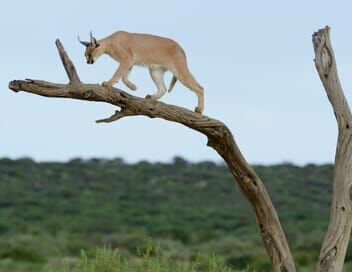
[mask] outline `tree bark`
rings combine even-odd
[[[343,266],[351,231],[352,221],[352,149],[352,121],[350,109],[347,101],[344,95],[338,76],[334,54],[330,39],[330,29],[327,27],[313,34],[313,43],[315,54],[315,65],[328,97],[334,111],[338,126],[338,137],[335,161],[332,202],[331,207],[329,226],[321,249],[316,271],[323,272],[333,272],[342,271]]]
[[[245,196],[251,204],[256,216],[259,231],[273,267],[273,271],[292,272],[296,271],[292,256],[278,217],[274,207],[262,181],[257,175],[253,169],[246,161],[239,149],[235,141],[231,132],[225,124],[220,121],[214,119],[177,106],[166,104],[162,102],[149,99],[145,99],[133,96],[121,90],[114,88],[109,89],[97,84],[85,84],[81,83],[74,67],[59,41],[57,39],[56,43],[64,66],[70,80],[70,84],[59,84],[38,80],[15,80],[9,83],[9,88],[15,92],[22,91],[48,97],[53,97],[70,98],[93,101],[99,101],[112,104],[121,108],[108,118],[97,120],[97,122],[111,122],[127,116],[143,115],[152,118],[161,118],[170,121],[180,123],[207,136],[208,140],[207,145],[215,149],[226,162],[228,167],[241,189]]]

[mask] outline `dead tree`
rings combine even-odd
[[[317,266],[317,271],[331,272],[336,271],[342,271],[343,266],[351,231],[352,221],[352,137],[352,118],[349,106],[342,89],[338,76],[334,54],[330,39],[330,29],[327,27],[313,34],[313,43],[315,54],[315,64],[321,80],[334,111],[338,127],[338,137],[335,161],[332,202],[329,226],[324,241],[320,254]]]
[[[285,236],[275,209],[262,181],[242,155],[231,132],[225,124],[217,120],[191,111],[181,107],[147,99],[136,97],[116,88],[109,89],[97,84],[85,84],[80,81],[75,68],[58,39],[56,43],[64,67],[69,79],[69,84],[60,84],[39,80],[14,80],[9,83],[9,88],[16,92],[23,91],[48,97],[70,98],[83,100],[104,102],[120,107],[111,117],[99,120],[95,122],[112,122],[128,116],[144,116],[152,118],[160,118],[182,124],[205,135],[208,140],[207,145],[215,149],[227,164],[229,169],[245,196],[251,204],[255,214],[259,231],[266,249],[274,271],[291,272],[297,271]],[[314,34],[313,38],[316,55],[316,63],[318,70],[333,106],[339,123],[340,133],[336,159],[334,199],[333,203],[331,224],[322,251],[317,271],[341,271],[351,228],[351,220],[346,218],[350,213],[351,209],[350,188],[352,180],[346,177],[351,168],[351,151],[350,113],[341,89],[336,83],[338,83],[333,54],[330,46],[328,29],[323,29]]]

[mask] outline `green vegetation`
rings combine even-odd
[[[270,265],[258,233],[253,212],[239,190],[226,166],[210,162],[192,163],[176,157],[172,163],[150,163],[143,161],[136,164],[126,164],[122,159],[108,160],[93,159],[86,161],[76,159],[66,163],[36,163],[30,159],[12,160],[0,158],[0,271],[47,271],[50,267],[58,271],[66,271],[62,264],[69,262],[76,266],[76,271],[92,271],[78,268],[78,264],[94,267],[97,259],[104,259],[111,263],[119,262],[123,265],[129,265],[137,272],[142,259],[140,254],[150,239],[158,249],[161,257],[148,259],[152,264],[156,261],[162,271],[189,271],[195,261],[205,264],[211,260],[212,253],[216,255],[219,267],[226,266],[234,271],[247,268],[259,271],[270,271]],[[312,164],[301,167],[286,163],[272,166],[255,166],[256,170],[265,183],[279,215],[300,271],[312,271],[327,227],[331,195],[332,165],[317,166]],[[352,270],[352,254],[348,251],[346,271]],[[95,250],[104,247],[112,248],[108,250]],[[79,259],[81,249],[86,253]]]
[[[49,272],[53,271],[62,272],[128,272],[132,271],[139,272],[196,272],[200,271],[223,272],[235,272],[235,271],[220,264],[215,256],[205,256],[199,255],[195,260],[190,263],[178,263],[174,262],[168,258],[162,256],[155,252],[153,247],[150,247],[146,252],[142,253],[139,257],[132,260],[124,257],[119,254],[117,250],[105,249],[107,248],[97,249],[94,256],[88,257],[86,253],[83,250],[80,257],[73,265],[69,260],[66,265],[65,263],[63,268],[56,270],[49,268]]]

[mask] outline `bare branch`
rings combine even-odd
[[[264,244],[269,256],[274,271],[291,272],[295,271],[294,262],[277,214],[263,183],[252,168],[247,162],[241,153],[228,127],[220,121],[194,112],[184,108],[149,99],[145,99],[133,96],[121,90],[114,88],[109,89],[105,87],[95,84],[84,84],[80,83],[70,84],[59,84],[36,80],[26,81],[16,80],[9,83],[9,88],[16,92],[20,91],[24,91],[48,97],[53,97],[70,98],[93,101],[99,101],[112,104],[121,108],[121,111],[118,111],[109,118],[98,120],[98,122],[110,122],[115,121],[125,116],[130,116],[134,115],[145,116],[152,118],[161,118],[170,121],[182,124],[205,135],[208,139],[208,145],[215,149],[227,163],[228,167],[244,194],[251,204],[255,213],[259,230]],[[66,62],[62,62],[66,68]]]
[[[327,27],[318,31],[314,33],[312,38],[314,47],[315,55],[315,65],[322,82],[334,111],[340,129],[344,129],[346,125],[350,126],[352,122],[352,118],[349,106],[344,94],[338,75],[335,58],[333,50],[330,39],[330,29],[327,25]]]
[[[68,56],[61,43],[59,39],[57,39],[55,43],[57,47],[61,60],[68,76],[70,83],[79,83],[81,82],[78,75],[76,70],[72,62]]]
[[[117,109],[113,115],[108,118],[96,120],[96,123],[108,123],[116,121],[124,117],[136,115],[132,113],[127,112],[129,111],[124,110],[118,111]]]
[[[323,272],[335,272],[342,271],[351,231],[352,221],[352,180],[351,176],[352,170],[352,145],[351,112],[341,86],[338,76],[334,54],[330,39],[330,28],[326,27],[313,34],[313,43],[315,54],[315,64],[320,77],[335,114],[339,130],[335,161],[333,192],[329,225],[324,242],[322,246],[316,271]]]

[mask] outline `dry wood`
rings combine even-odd
[[[111,122],[127,116],[141,115],[153,118],[161,118],[170,121],[180,123],[192,129],[202,133],[208,138],[208,145],[214,148],[222,157],[226,162],[228,167],[244,194],[251,204],[255,213],[260,233],[271,262],[273,267],[273,271],[294,272],[295,268],[291,253],[288,245],[277,214],[263,183],[252,168],[246,161],[239,149],[235,141],[231,132],[225,124],[219,121],[183,108],[158,101],[136,97],[116,88],[109,89],[105,87],[95,84],[84,84],[80,83],[79,78],[73,65],[64,50],[59,41],[57,41],[58,49],[68,76],[70,80],[70,84],[59,84],[38,80],[15,80],[9,83],[9,88],[16,92],[23,91],[43,96],[50,97],[70,98],[93,101],[99,101],[112,104],[122,108],[110,117],[105,119],[97,120],[97,122]]]
[[[323,272],[333,272],[342,271],[343,266],[350,235],[352,223],[352,208],[351,204],[352,198],[352,127],[351,113],[346,99],[343,92],[338,76],[334,54],[330,39],[330,29],[327,27],[313,34],[313,43],[315,54],[315,65],[334,111],[338,126],[338,137],[335,161],[332,202],[329,226],[322,246],[316,271]]]
[[[59,39],[57,39],[55,43],[58,49],[61,60],[66,71],[67,76],[68,76],[70,84],[71,83],[81,83],[81,82],[77,73],[75,67],[73,63],[68,56],[66,52]]]

